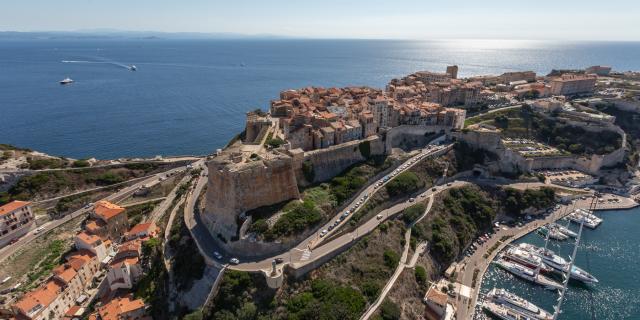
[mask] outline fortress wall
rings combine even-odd
[[[424,146],[430,142],[432,137],[428,137],[429,134],[443,132],[449,132],[450,128],[444,126],[430,125],[403,125],[391,128],[386,132],[385,147],[388,153],[390,153],[391,149],[397,147],[406,148],[404,147],[413,148]]]
[[[355,164],[367,160],[361,153],[359,145],[363,140],[349,142],[324,149],[310,151],[304,153],[304,157],[302,161],[310,161],[313,165],[315,175],[314,182],[320,182],[328,180],[334,177],[346,169]],[[385,150],[384,143],[380,137],[376,136],[372,136],[363,141],[369,141],[371,155],[381,155],[385,154]],[[304,179],[301,169],[302,163],[293,166],[299,169],[297,175]]]
[[[206,199],[206,212],[202,217],[207,227],[215,237],[220,232],[227,240],[236,235],[237,227],[236,220],[238,215],[248,210],[263,206],[272,204],[299,197],[298,188],[293,170],[293,162],[291,157],[278,157],[274,159],[256,161],[249,163],[232,165],[209,162],[209,176]]]

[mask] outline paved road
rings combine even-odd
[[[270,270],[271,266],[271,261],[275,258],[281,258],[288,264],[296,269],[304,266],[334,252],[335,251],[348,245],[371,232],[380,224],[409,207],[415,204],[414,202],[405,201],[387,209],[381,211],[382,218],[373,217],[351,232],[342,235],[335,238],[312,250],[309,250],[308,245],[309,241],[314,238],[309,238],[294,248],[287,252],[279,255],[258,261],[242,263],[238,265],[227,267],[230,269],[244,271],[251,271]],[[438,187],[436,191],[428,190],[418,196],[419,198],[431,196],[449,188],[460,187],[469,183],[466,182],[455,181],[446,186]]]
[[[64,216],[63,218],[50,221],[40,226],[44,228],[44,231],[36,234],[34,229],[19,239],[18,242],[0,249],[0,261],[4,260],[18,251],[19,249],[46,233],[81,215],[84,215],[90,212],[93,208],[82,208]],[[142,181],[128,187],[126,187],[110,195],[103,199],[104,200],[115,202],[119,201],[131,195],[140,187],[146,184],[146,185],[151,186],[159,183],[159,177],[166,174],[185,169],[185,167],[178,167],[164,172],[158,173]]]
[[[381,180],[374,182],[364,190],[360,192],[353,202],[345,208],[353,209],[358,203],[358,207],[350,214],[333,230],[329,231],[330,226],[343,215],[343,212],[339,212],[322,227],[318,229],[318,233],[314,234],[309,243],[309,249],[313,249],[319,246],[329,238],[331,234],[339,230],[340,226],[344,226],[355,213],[361,210],[371,198],[371,196],[388,184],[388,183],[394,179],[389,173],[389,180],[385,182]],[[416,155],[407,160],[395,170],[393,172],[394,176],[406,171],[410,169],[418,163],[419,163],[421,159],[443,152],[443,151],[452,147],[452,145],[445,146],[431,146],[428,148],[423,149]],[[327,234],[322,237],[319,233],[323,230],[328,230]],[[378,182],[383,182],[381,186],[377,186]]]

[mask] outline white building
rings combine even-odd
[[[35,218],[30,206],[30,202],[20,201],[13,201],[0,207],[0,248],[4,247],[12,241],[24,235],[31,229],[35,222]]]

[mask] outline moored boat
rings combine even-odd
[[[502,306],[503,307],[510,310],[515,313],[518,313],[531,319],[540,320],[552,319],[552,315],[548,312],[532,303],[504,289],[493,288],[486,296],[486,300]]]
[[[554,290],[560,290],[562,287],[562,285],[538,273],[536,269],[532,269],[514,262],[508,261],[501,256],[494,262],[500,267],[516,276],[529,281],[543,286],[547,289]]]

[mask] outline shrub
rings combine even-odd
[[[383,303],[381,304],[380,308],[380,312],[382,319],[387,320],[396,320],[400,319],[401,315],[401,311],[397,304],[388,299],[385,299]]]
[[[273,148],[277,148],[284,144],[286,142],[280,138],[276,137],[277,138],[271,138],[267,139],[266,144],[269,146]]]
[[[75,160],[72,165],[73,167],[80,168],[89,167],[90,165],[90,164],[87,160],[83,159],[79,160]]]
[[[258,219],[252,224],[249,230],[256,233],[261,234],[265,233],[269,228],[269,225],[265,219]]]
[[[426,284],[427,278],[427,276],[425,268],[421,266],[416,266],[414,272],[415,277],[417,282],[418,283],[422,285]]]
[[[422,215],[426,209],[426,208],[423,203],[420,203],[413,205],[403,211],[403,220],[407,225],[412,223]]]
[[[96,177],[95,180],[96,184],[101,185],[110,185],[122,182],[125,180],[122,176],[116,174],[111,172],[106,172]]]
[[[319,222],[322,218],[320,212],[316,207],[313,201],[307,199],[306,198],[302,204],[297,203],[292,210],[282,215],[276,222],[271,230],[268,231],[276,235],[287,235],[302,231],[311,226]]]
[[[399,174],[392,180],[386,185],[386,189],[390,196],[396,196],[405,194],[409,193],[418,189],[420,181],[416,174],[412,172],[407,171]]]
[[[362,293],[367,297],[370,302],[375,301],[380,292],[381,288],[379,284],[371,280],[367,280],[362,284],[361,289]]]
[[[399,255],[395,252],[391,250],[388,249],[384,251],[383,257],[385,266],[386,266],[391,269],[396,268],[399,263],[400,259]]]

